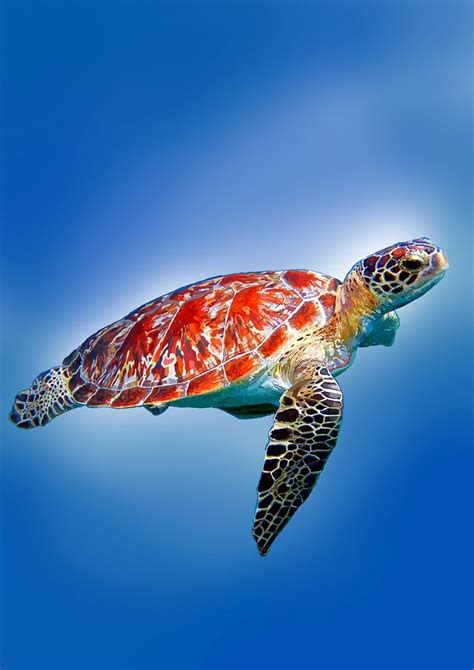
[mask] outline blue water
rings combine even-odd
[[[253,3],[67,2],[11,0],[6,3],[5,191],[2,239],[3,336],[1,406],[1,667],[9,670],[156,669],[471,668],[471,433],[472,95],[472,5],[468,3]],[[41,371],[57,363],[91,333],[159,294],[209,275],[255,269],[307,267],[342,277],[356,260],[390,243],[427,234],[448,251],[451,267],[441,285],[400,311],[401,325],[394,347],[362,349],[354,366],[340,380],[345,396],[345,420],[340,440],[314,492],[275,543],[268,558],[260,559],[249,531],[270,418],[242,422],[217,411],[172,409],[159,418],[143,410],[77,410],[36,431],[19,431],[6,420],[13,396]]]

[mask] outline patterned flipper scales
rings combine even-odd
[[[252,532],[261,555],[265,556],[277,536],[311,492],[337,440],[342,417],[342,393],[337,382],[325,367],[317,366],[310,374],[290,388],[282,395],[279,409],[269,436],[264,465],[258,488],[258,499]]]
[[[71,370],[66,366],[58,366],[39,374],[29,388],[16,395],[9,417],[14,424],[21,428],[26,429],[43,426],[57,416],[78,406],[71,394],[69,384],[72,374]]]

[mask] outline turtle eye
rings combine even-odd
[[[416,254],[405,255],[405,256],[401,258],[400,263],[403,268],[409,271],[414,272],[418,270],[425,265],[426,265],[427,261],[420,255]]]

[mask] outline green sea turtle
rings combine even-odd
[[[59,365],[39,375],[28,389],[17,394],[9,417],[19,428],[41,427],[60,414],[79,406],[125,408],[142,406],[154,414],[162,414],[170,405],[184,407],[214,407],[245,419],[275,414],[267,446],[252,531],[261,555],[267,554],[273,541],[312,490],[337,440],[342,418],[342,392],[335,378],[352,364],[358,346],[391,345],[400,322],[395,310],[421,296],[441,280],[448,266],[446,254],[428,238],[421,238],[384,248],[355,264],[342,282],[324,274],[306,270],[255,272],[219,276],[181,288],[146,304],[91,336]]]

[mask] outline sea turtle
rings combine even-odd
[[[421,296],[441,280],[448,266],[446,254],[427,237],[392,245],[374,253],[354,265],[343,281],[309,270],[250,272],[213,277],[159,297],[91,336],[59,365],[39,375],[28,389],[17,395],[9,418],[20,428],[43,426],[58,415],[79,406],[125,408],[142,406],[157,416],[170,406],[219,408],[243,420],[275,413],[268,441],[252,531],[261,555],[267,554],[274,539],[311,492],[337,440],[342,418],[342,392],[335,378],[352,364],[357,346],[392,345],[400,321],[394,310]]]

